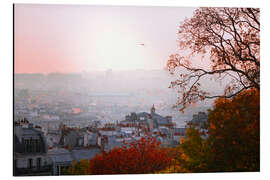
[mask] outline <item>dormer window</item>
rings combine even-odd
[[[30,170],[33,166],[33,159],[29,158],[28,161],[28,167]]]

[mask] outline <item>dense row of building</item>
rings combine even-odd
[[[22,119],[15,122],[14,133],[14,175],[18,176],[29,175],[60,175],[64,173],[67,168],[71,166],[74,160],[79,161],[85,159],[91,159],[103,151],[107,152],[116,147],[121,147],[123,142],[130,143],[138,140],[143,137],[149,136],[154,137],[160,142],[162,147],[174,147],[180,145],[180,138],[185,136],[185,128],[177,128],[171,116],[162,116],[156,113],[154,104],[150,112],[132,113],[126,116],[125,120],[112,124],[106,124],[101,126],[97,121],[93,121],[93,123],[88,126],[83,128],[69,127],[62,123],[59,125],[58,129],[46,129],[46,130],[39,126],[35,126],[27,121],[26,119]],[[198,117],[194,116],[192,121],[197,122],[205,121],[205,114],[199,112]]]

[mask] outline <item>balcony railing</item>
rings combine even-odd
[[[14,175],[17,176],[28,176],[43,175],[43,174],[46,175],[50,175],[52,172],[52,165],[47,165],[45,166],[38,167],[26,168],[14,168]]]

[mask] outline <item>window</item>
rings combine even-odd
[[[37,140],[36,145],[36,152],[41,152],[41,148],[40,147],[41,144],[39,140]]]
[[[41,165],[41,158],[37,158],[37,168],[40,169]]]
[[[33,166],[33,161],[30,157],[30,159],[28,159],[28,167],[30,170]]]
[[[32,138],[30,138],[29,143],[29,152],[33,152],[33,142],[34,142]]]
[[[24,139],[24,146],[25,152],[29,152],[30,151],[29,146],[29,139]]]
[[[57,170],[56,171],[57,174],[55,175],[60,175],[61,168],[59,167],[61,166],[56,166]]]
[[[25,153],[25,142],[24,138],[22,138],[23,150]]]
[[[32,152],[36,152],[36,148],[37,144],[36,146],[37,142],[37,139],[33,139],[32,144]]]

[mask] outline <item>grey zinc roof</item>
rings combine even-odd
[[[155,113],[152,114],[152,119],[158,120],[157,121],[157,123],[161,125],[166,124],[168,124],[168,120],[160,115],[159,115]]]
[[[49,155],[53,155],[58,154],[56,155],[60,154],[63,154],[68,153],[70,152],[66,149],[62,148],[55,148],[53,149],[49,149],[48,152]]]
[[[23,134],[26,135],[39,135],[41,132],[31,128],[23,128]]]
[[[71,154],[68,150],[62,148],[60,149],[54,149],[48,150],[48,155],[51,160],[55,163],[66,163],[64,162],[72,163],[72,159],[73,161]]]
[[[123,144],[123,142],[122,141],[115,141],[108,143],[106,147],[107,151],[111,151],[109,150],[113,149],[117,147],[121,147]]]
[[[149,113],[145,112],[144,112],[137,113],[137,116],[142,117],[148,117],[149,115]]]
[[[129,145],[129,144],[137,140],[138,139],[130,138],[121,138],[119,139],[114,139],[110,141],[109,142],[107,145],[106,149],[108,150],[106,151],[109,151],[114,148],[118,147],[122,147],[124,145],[123,141],[125,141],[127,148]]]
[[[181,133],[185,134],[186,128],[174,128],[174,133]]]
[[[120,123],[133,123],[135,121],[131,120],[124,120],[120,121]]]
[[[49,155],[50,159],[55,163],[64,163],[65,162],[72,163],[72,159],[73,160],[71,156],[71,154],[62,154],[60,155]]]
[[[101,150],[97,148],[93,148],[89,149],[85,149],[77,150],[72,150],[72,153],[71,151],[73,159],[78,161],[86,159],[91,159],[95,157],[97,155],[95,154],[100,154],[101,152]]]

